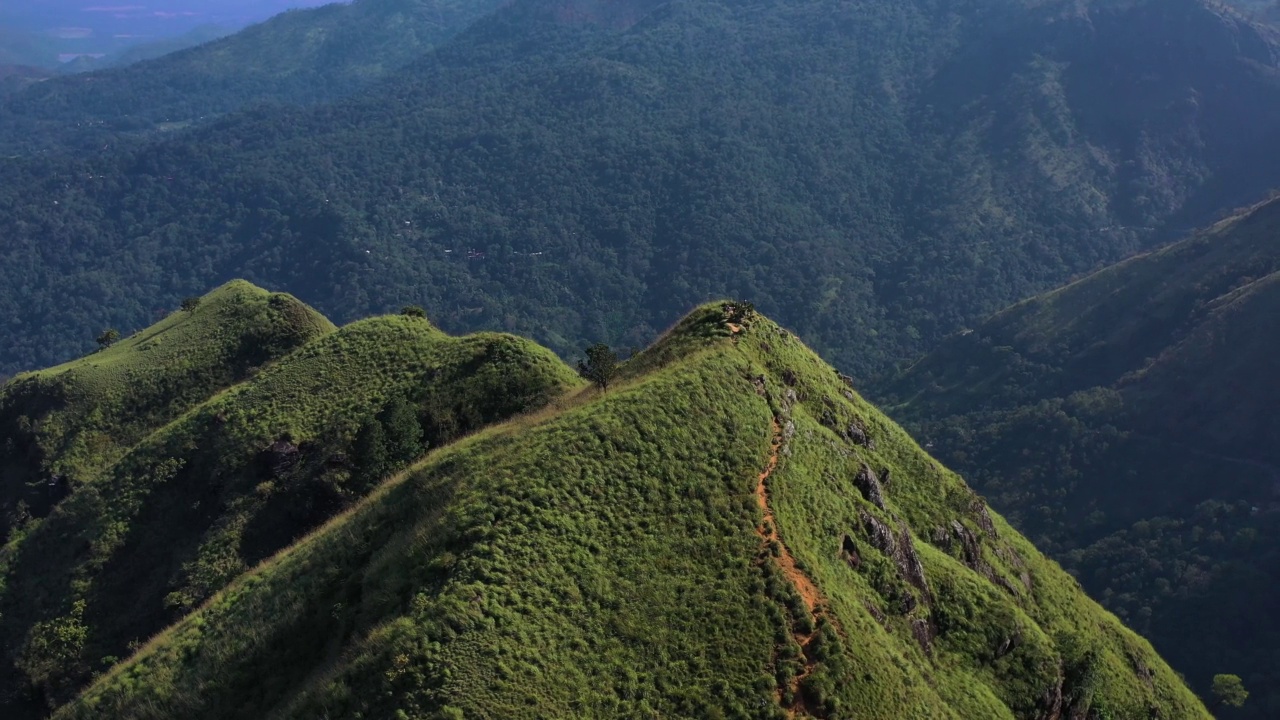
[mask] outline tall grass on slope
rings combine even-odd
[[[734,332],[717,305],[697,310],[636,362],[618,390],[584,395],[564,409],[493,428],[443,450],[378,489],[366,502],[236,582],[59,711],[58,718],[395,717],[609,718],[614,717],[782,718],[793,712],[825,718],[1029,718],[1062,716],[1207,718],[1206,711],[1146,644],[1082,594],[1072,580],[1017,535],[954,475],[939,466],[790,334],[761,317]],[[756,480],[776,452],[767,501],[775,504],[778,541],[762,542]],[[788,552],[817,587],[817,605],[800,598],[778,559]]]
[[[197,605],[253,565],[365,495],[383,476],[435,445],[444,444],[485,424],[539,407],[580,382],[573,371],[547,351],[525,340],[495,333],[451,338],[422,318],[386,317],[361,321],[315,339],[248,380],[217,395],[146,438],[91,483],[77,490],[47,519],[26,526],[0,554],[6,580],[0,587],[0,643],[22,674],[7,685],[35,687],[40,705],[56,706],[106,664]]]
[[[17,376],[0,391],[0,434],[16,443],[12,460],[30,460],[43,472],[86,482],[150,432],[221,390],[254,374],[261,366],[334,329],[326,319],[289,295],[268,292],[243,281],[233,281],[209,293],[191,310],[177,310],[161,321],[89,356],[56,367]]]

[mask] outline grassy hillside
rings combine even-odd
[[[962,469],[1013,522],[1077,571],[1088,589],[1150,636],[1169,660],[1202,688],[1216,671],[1241,674],[1256,693],[1239,717],[1268,718],[1280,711],[1280,655],[1276,651],[1280,630],[1269,609],[1254,602],[1280,579],[1280,426],[1275,415],[1280,389],[1274,370],[1280,342],[1268,331],[1280,311],[1280,201],[1273,200],[1241,212],[1164,250],[1135,258],[1008,309],[970,332],[954,337],[895,381],[891,389],[903,403],[893,411],[936,446],[938,456]]]
[[[170,318],[112,349],[69,366],[15,379],[10,388],[87,366],[99,371],[127,365],[132,372],[116,374],[112,392],[80,401],[85,413],[57,416],[69,435],[87,437],[113,417],[123,433],[147,429],[124,453],[98,454],[98,472],[71,487],[46,518],[20,517],[0,557],[0,637],[7,673],[0,673],[0,706],[24,718],[58,704],[115,658],[204,600],[240,573],[362,497],[384,476],[430,449],[494,421],[542,406],[580,381],[555,356],[525,340],[491,333],[453,339],[422,318],[407,316],[368,319],[318,336],[226,390],[216,386],[167,423],[143,423],[151,378],[179,365],[179,356],[160,350],[159,338],[177,344],[194,323],[226,330],[216,322],[218,302],[234,303],[235,294],[275,298],[244,283],[234,283],[211,295],[189,318]],[[49,447],[49,462],[58,467],[76,460],[82,443]],[[227,367],[215,344],[209,344],[208,367]],[[113,406],[138,408],[139,418],[112,416]],[[248,345],[258,353],[267,349],[260,336]]]
[[[297,544],[253,569],[108,673],[56,716],[61,718],[392,717],[874,717],[879,718],[1208,717],[1204,708],[1144,642],[1086,597],[1074,582],[988,509],[960,478],[941,467],[788,332],[761,316],[731,318],[721,304],[700,308],[623,368],[623,377],[607,393],[583,389],[541,412],[496,425],[433,453]]]
[[[746,297],[802,334],[825,356],[861,378],[915,356],[966,323],[1176,235],[1226,207],[1253,201],[1280,181],[1275,164],[1257,161],[1280,152],[1280,49],[1274,31],[1201,0],[1144,0],[1133,2],[874,0],[863,2],[556,2],[520,0],[495,11],[386,79],[342,101],[305,108],[258,107],[147,144],[60,158],[0,159],[0,237],[0,306],[3,372],[52,363],[81,352],[97,326],[141,324],[148,310],[223,277],[239,276],[288,290],[342,321],[416,302],[451,333],[495,328],[527,335],[565,355],[594,340],[642,348],[671,317],[713,297]],[[90,74],[80,87],[46,83],[14,106],[58,115],[100,88],[121,113],[167,108],[168,78],[154,62],[127,71],[153,74],[158,87],[118,92],[110,75]],[[280,55],[297,52],[298,36],[263,25],[258,39]],[[396,0],[367,0],[315,13],[389,12]],[[244,34],[199,49],[237,59]],[[349,47],[389,49],[393,34],[369,29],[370,40]],[[192,116],[185,108],[163,115],[176,122]]]
[[[191,310],[175,310],[157,324],[82,359],[45,370],[19,375],[0,389],[0,435],[5,443],[0,452],[0,510],[0,537],[6,537],[19,500],[38,516],[47,511],[50,496],[61,497],[71,488],[94,480],[137,442],[217,392],[254,374],[262,366],[334,328],[328,321],[292,297],[267,292],[243,282],[232,282],[208,294]]]

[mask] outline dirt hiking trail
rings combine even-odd
[[[777,467],[783,440],[782,430],[776,418],[772,422],[773,433],[769,458],[763,471],[759,474],[755,494],[757,502],[762,511],[764,521],[756,530],[762,541],[762,563],[772,556],[782,570],[784,575],[800,596],[816,628],[818,619],[825,615],[825,602],[815,583],[798,566],[794,557],[779,535],[777,521],[770,503],[769,480]],[[783,705],[789,717],[813,716],[807,707],[800,688],[802,683],[812,672],[816,664],[812,650],[812,644],[817,635],[817,631],[805,633],[793,626],[791,630],[795,640],[802,649],[804,657],[804,670],[791,680],[790,689],[793,700],[787,708],[783,702],[784,689],[780,687],[777,692],[779,702]]]

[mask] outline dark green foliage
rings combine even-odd
[[[384,477],[391,466],[388,456],[386,432],[382,423],[376,418],[370,418],[361,424],[353,443],[352,456],[356,475],[365,486],[370,486],[378,480]]]
[[[427,317],[426,311],[422,307],[415,305],[406,305],[401,310],[401,314],[408,317],[425,318]]]
[[[378,414],[378,421],[385,429],[385,437],[387,445],[387,457],[390,462],[398,466],[405,464],[421,455],[424,450],[422,442],[423,430],[415,408],[402,398],[396,397]]]
[[[57,718],[392,717],[669,717],[783,719],[792,699],[819,716],[947,720],[1035,718],[1053,713],[1058,688],[1078,716],[1202,719],[1209,715],[1148,646],[1084,596],[1070,578],[994,515],[956,476],[942,469],[787,332],[761,316],[731,339],[719,304],[700,308],[629,365],[610,393],[579,393],[535,415],[516,418],[432,453],[346,514],[245,575],[58,711]],[[769,466],[768,497],[780,535],[773,552],[791,557],[823,595],[814,613],[760,537],[756,478]],[[867,462],[893,477],[882,509],[850,491],[851,472]],[[820,423],[823,409],[861,421],[877,448],[852,444]],[[979,558],[956,560],[937,527],[972,527]],[[869,516],[892,526],[899,552],[881,552],[867,529]],[[864,565],[855,569],[835,551],[848,532],[858,536]],[[918,562],[929,593],[903,579],[905,557]],[[862,569],[874,563],[886,574],[880,591]],[[902,587],[914,589],[918,605],[902,609]],[[802,648],[796,633],[816,633]]]
[[[433,3],[367,1],[294,15],[145,68],[38,85],[0,114],[65,117],[95,139],[89,153],[0,159],[0,316],[12,319],[0,348],[0,370],[26,369],[82,353],[97,327],[142,327],[185,294],[232,273],[261,278],[344,320],[414,302],[448,331],[498,329],[528,333],[567,357],[596,339],[618,347],[647,345],[670,318],[714,297],[745,297],[792,327],[846,371],[862,379],[927,349],[936,340],[1010,303],[1163,240],[1190,223],[1280,184],[1280,166],[1257,160],[1280,154],[1278,56],[1271,33],[1198,1],[1079,2],[1060,17],[1044,3],[875,0],[843,3],[635,2],[557,6],[523,0],[510,4],[365,93],[315,109],[261,107],[130,147],[101,141],[103,115],[142,127],[203,114],[198,97],[269,93],[273,82],[237,70],[238,43],[270,44],[272,65],[319,94],[358,86],[314,77],[306,69],[379,76],[396,62],[364,59],[398,49],[412,27],[439,38]],[[329,64],[298,47],[314,28],[316,19]],[[486,4],[444,7],[445,26]],[[385,24],[350,21],[362,12],[387,18]],[[199,65],[222,62],[207,83]]]
[[[416,409],[403,398],[397,397],[381,410],[376,416],[363,422],[357,432],[353,446],[353,459],[357,475],[369,486],[424,453],[423,430]]]
[[[116,343],[120,336],[119,331],[113,328],[108,328],[100,333],[97,337],[96,341],[100,348],[105,349],[110,347]]]
[[[727,321],[734,324],[743,324],[750,320],[755,314],[755,308],[753,303],[746,301],[737,300],[739,301],[726,302],[723,306]]]
[[[1272,200],[1241,212],[1163,250],[1128,261],[1001,312],[971,332],[954,336],[883,390],[902,402],[895,410],[941,459],[963,470],[979,490],[1018,527],[1075,573],[1086,588],[1152,642],[1207,698],[1210,678],[1224,668],[1249,668],[1244,680],[1255,689],[1255,702],[1223,716],[1267,720],[1280,709],[1280,619],[1258,599],[1280,583],[1280,429],[1274,414],[1280,403],[1280,379],[1275,370],[1280,341],[1266,329],[1280,313],[1280,201]]]
[[[607,345],[600,343],[588,347],[585,351],[586,358],[578,363],[579,374],[602,390],[607,390],[619,371],[619,361],[617,356]]]
[[[226,38],[202,38],[209,44],[129,67],[119,67],[88,74],[59,77],[31,86],[0,105],[0,158],[22,151],[60,152],[72,149],[91,152],[213,121],[216,117],[246,106],[308,104],[343,97],[394,72],[497,6],[493,1],[459,2],[455,0],[359,0],[349,3],[285,13]],[[3,61],[4,38],[0,35],[0,65]]]
[[[1228,674],[1218,674],[1213,677],[1212,686],[1212,693],[1215,700],[1225,706],[1236,708],[1242,707],[1250,694],[1245,689],[1239,676]]]

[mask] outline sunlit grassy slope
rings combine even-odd
[[[623,380],[606,394],[582,389],[541,411],[495,426],[441,449],[376,489],[364,502],[232,583],[60,710],[59,718],[457,717],[945,718],[1205,718],[1208,713],[1145,642],[1086,597],[1073,580],[1018,535],[957,477],[936,463],[791,334],[758,315],[731,327],[719,305],[700,308],[625,368]]]
[[[235,371],[239,357],[219,343],[237,327],[237,297],[262,298],[263,311],[292,305],[240,282],[211,294],[190,317],[173,317],[106,351],[64,367],[15,379],[13,386],[35,399],[52,378],[87,375],[89,391],[54,417],[71,437],[98,430],[121,439],[118,452],[74,455],[84,443],[48,444],[48,466],[96,456],[98,467],[72,484],[47,517],[20,518],[0,555],[0,637],[5,669],[0,674],[0,709],[31,717],[58,705],[92,676],[250,567],[364,496],[384,475],[425,451],[497,420],[538,408],[580,383],[575,373],[550,352],[524,339],[496,334],[449,337],[423,318],[402,316],[370,318],[331,332],[326,320],[309,315],[312,338],[288,354],[270,352],[273,335],[249,332],[242,349],[253,356]],[[183,383],[181,398],[161,407],[149,399],[188,366],[192,376],[249,377],[227,388],[206,382],[200,403],[188,402],[201,388]],[[182,351],[182,347],[208,348],[208,358]],[[154,422],[142,414],[155,404]]]
[[[223,388],[250,376],[258,367],[333,329],[327,320],[288,294],[273,294],[242,281],[233,281],[207,294],[193,311],[176,311],[158,323],[92,355],[42,371],[20,375],[0,390],[0,430],[28,444],[26,451],[46,473],[71,476],[72,481],[89,480],[142,437]]]

